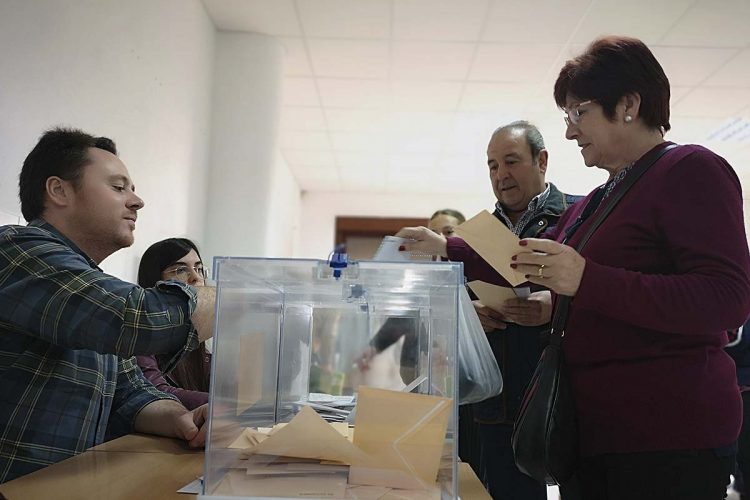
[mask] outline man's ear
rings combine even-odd
[[[52,206],[60,208],[69,206],[72,200],[73,188],[71,183],[56,176],[51,176],[46,179],[45,188],[47,200]]]
[[[548,152],[546,149],[542,149],[539,154],[538,161],[538,167],[541,174],[545,174],[547,169],[548,161]]]

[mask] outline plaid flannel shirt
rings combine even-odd
[[[46,222],[38,219],[27,226],[0,226],[0,483],[31,472],[79,453],[112,437],[131,432],[138,412],[154,400],[175,398],[156,389],[143,375],[132,357],[136,354],[174,354],[173,363],[198,344],[197,335],[189,319],[196,306],[196,292],[192,287],[176,282],[160,282],[155,289],[144,289],[106,274],[75,245]]]

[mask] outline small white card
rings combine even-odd
[[[177,491],[177,493],[196,494],[202,494],[202,476],[189,483]]]
[[[379,261],[410,261],[410,254],[407,252],[398,250],[399,247],[408,241],[406,238],[404,238],[393,236],[385,236],[374,256],[372,260]]]

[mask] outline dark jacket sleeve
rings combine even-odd
[[[113,439],[134,432],[134,426],[137,415],[147,405],[157,400],[166,399],[175,399],[175,396],[158,389],[144,377],[143,373],[139,370],[135,358],[119,358],[118,365],[117,384],[113,401],[112,412],[109,419],[107,431],[107,439]]]
[[[198,337],[190,319],[197,305],[196,290],[185,284],[174,282],[160,282],[155,288],[145,289],[119,279],[94,268],[80,255],[45,231],[24,228],[22,232],[7,227],[0,238],[0,267],[13,278],[0,291],[0,321],[11,330],[40,339],[58,346],[75,349],[89,349],[102,354],[115,354],[123,358],[129,358],[137,354],[169,354],[194,349],[198,343]]]

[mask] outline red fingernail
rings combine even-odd
[[[517,268],[517,264],[513,263],[511,263],[510,266],[512,269],[516,269]]]
[[[406,250],[405,246],[401,245],[402,246],[399,246],[398,250],[400,251],[404,251]]]
[[[523,240],[520,240],[519,243],[520,246],[525,246],[527,245],[527,241]]]
[[[517,256],[515,255],[513,255],[512,258],[513,261],[517,260]]]

